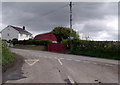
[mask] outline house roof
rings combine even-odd
[[[22,34],[33,35],[31,33],[25,30],[24,30],[21,28],[10,25],[9,26],[11,27],[18,31],[19,31],[20,34]]]

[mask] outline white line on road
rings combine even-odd
[[[81,61],[79,60],[74,60],[77,61]]]
[[[73,79],[69,76],[68,77],[68,78],[71,84],[72,82],[72,84],[75,83]]]
[[[108,66],[112,66],[114,65],[110,65]]]
[[[59,58],[55,57],[53,58],[57,59]]]
[[[59,65],[63,65],[60,59],[58,59],[58,62],[61,64]]]
[[[31,66],[35,64],[35,63],[39,61],[39,59],[29,59],[25,60],[26,63]]]
[[[93,64],[98,64],[94,62]]]
[[[112,65],[106,64],[104,65],[109,66],[110,66]]]
[[[61,58],[59,59],[63,59],[65,58]]]

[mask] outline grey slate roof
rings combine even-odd
[[[25,30],[24,30],[21,28],[10,25],[9,26],[11,27],[18,31],[19,31],[20,34],[22,34],[33,35],[31,33]]]

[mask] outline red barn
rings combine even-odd
[[[57,41],[57,39],[55,35],[51,33],[46,33],[42,34],[39,34],[34,37],[35,40],[43,40],[47,39],[53,41],[55,44]]]

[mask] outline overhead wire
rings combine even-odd
[[[42,16],[46,16],[54,13],[61,10],[62,9],[68,6],[68,4],[65,5],[60,7],[54,10],[52,10],[46,13],[42,14]]]

